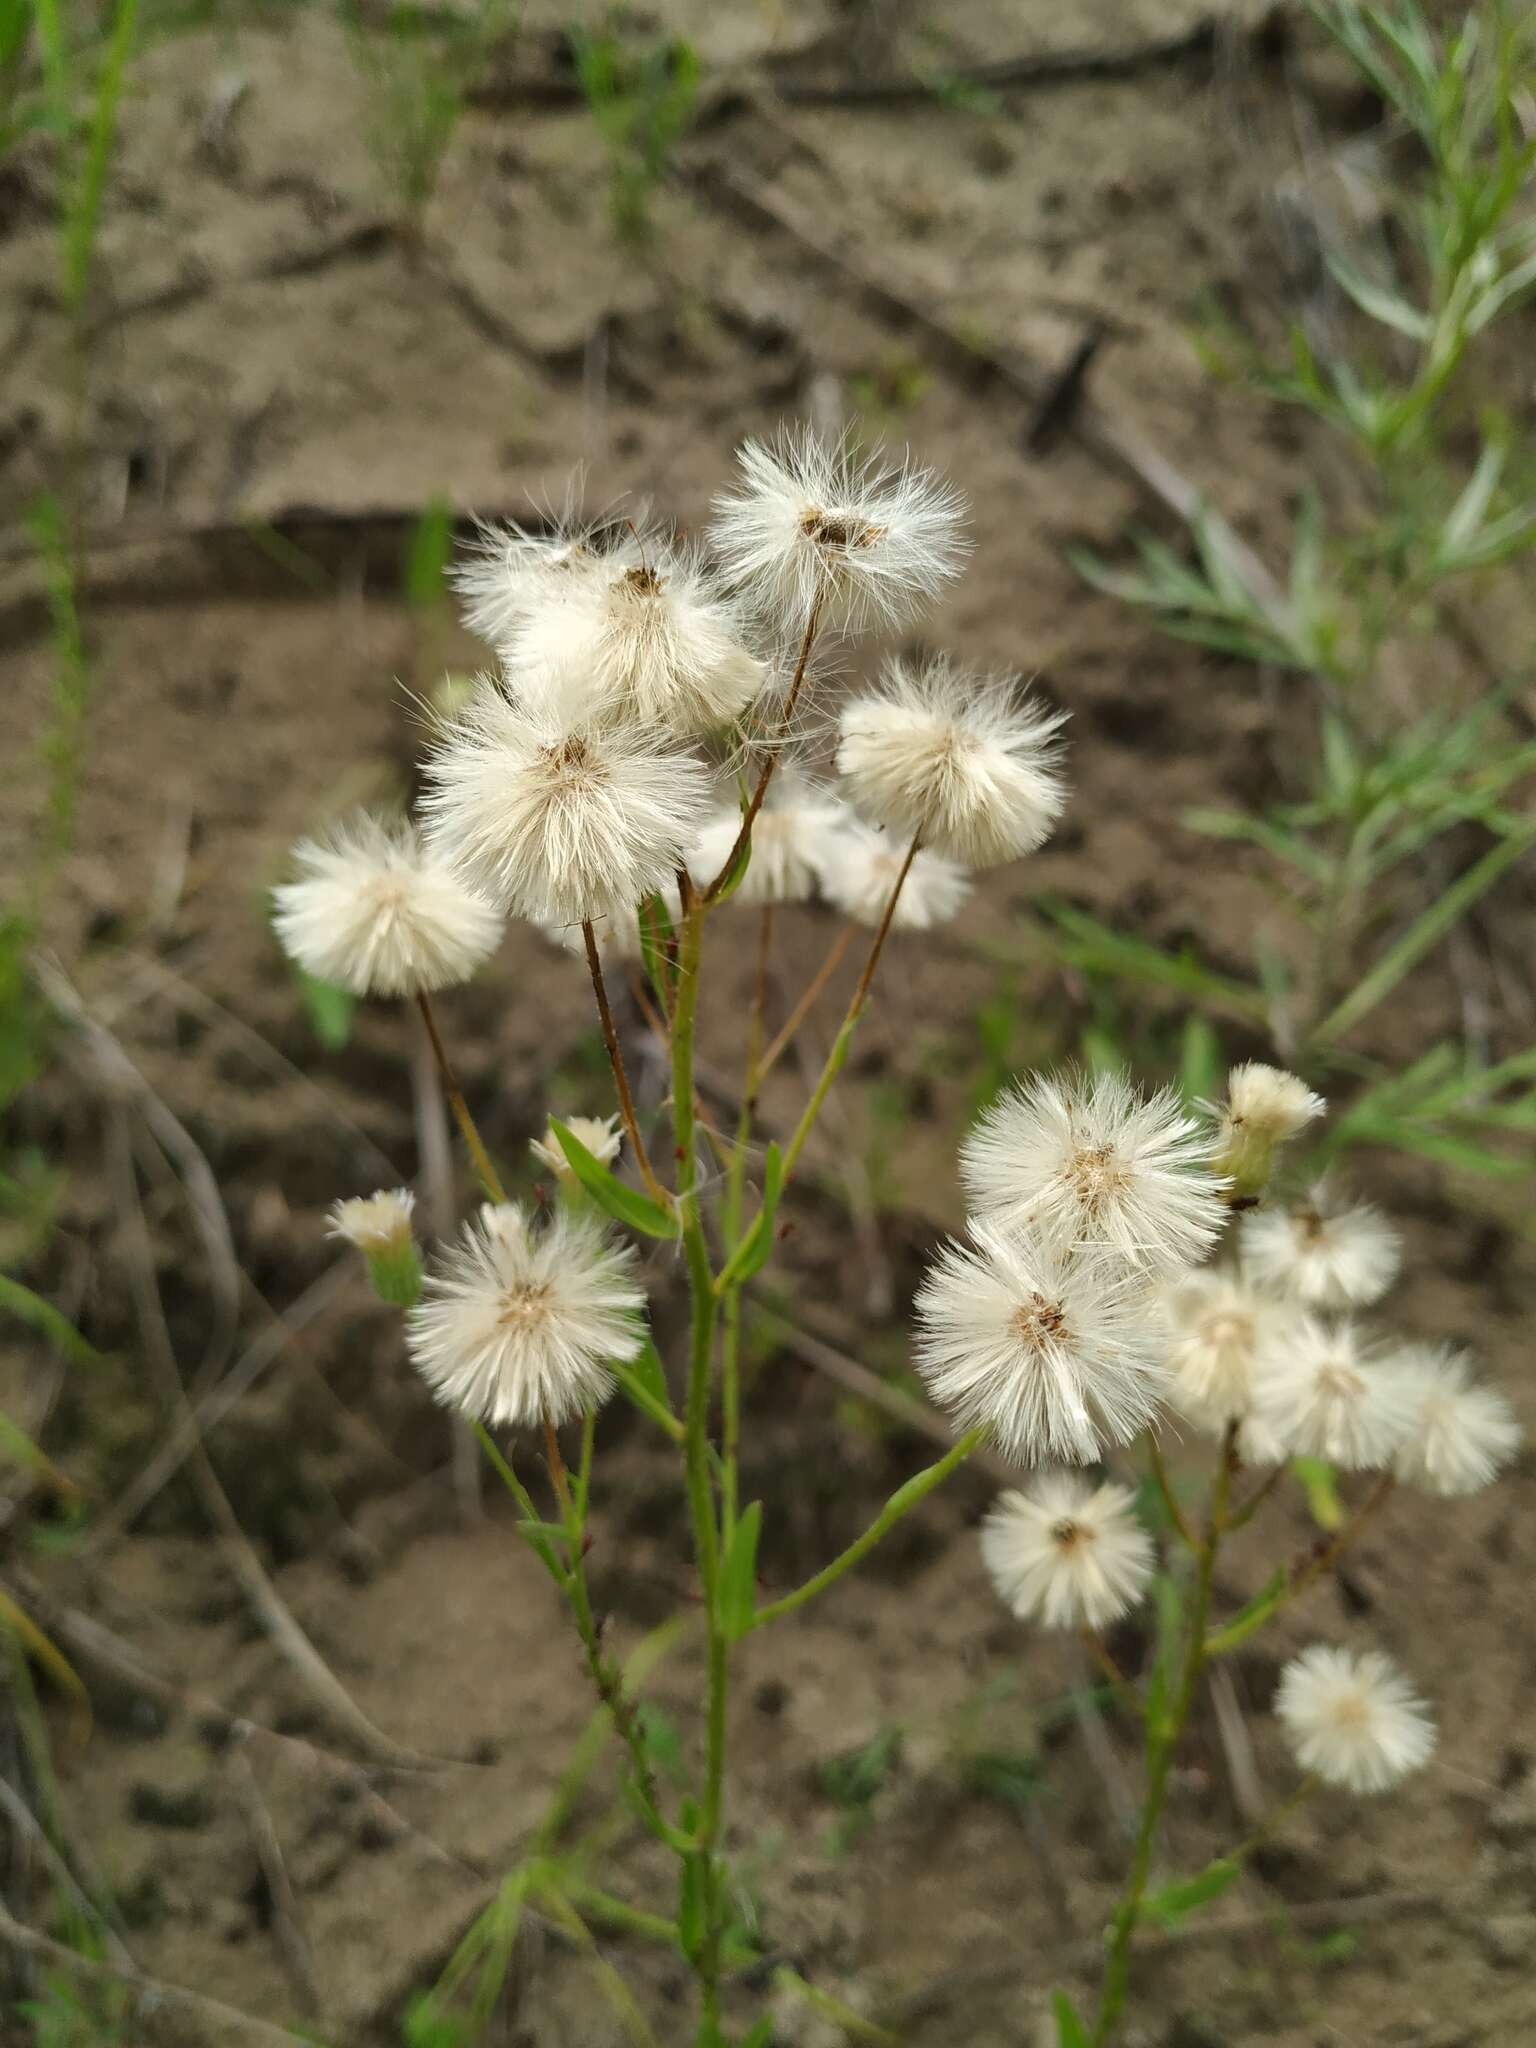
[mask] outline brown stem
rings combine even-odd
[[[606,989],[600,957],[592,922],[587,918],[582,925],[585,950],[605,1044],[616,1087],[621,1116],[641,1175],[654,1198],[665,1206],[670,1200],[655,1175],[640,1130]]]
[[[507,1200],[506,1191],[485,1147],[455,1076],[440,1034],[428,993],[419,990],[416,1000],[442,1081],[444,1092],[482,1184],[493,1201],[504,1204]]]
[[[1326,1544],[1293,1565],[1283,1600],[1289,1602],[1327,1572],[1332,1570],[1357,1539],[1364,1525],[1376,1514],[1392,1493],[1395,1485],[1395,1475],[1389,1471],[1381,1474],[1362,1503]]]
[[[1289,1466],[1283,1463],[1274,1468],[1241,1505],[1232,1512],[1227,1525],[1228,1529],[1234,1531],[1246,1525],[1289,1472]]]
[[[783,1157],[783,1182],[789,1181],[830,1088],[848,1055],[854,1031],[865,1006],[884,945],[892,925],[898,900],[920,845],[920,833],[913,838],[896,877],[858,983],[813,1091]]]
[[[755,1080],[759,1084],[791,1044],[797,1032],[844,957],[858,928],[851,922],[843,927],[783,1026],[767,1048],[756,1067]]]
[[[787,735],[805,678],[809,659],[819,626],[820,602],[819,596],[811,606],[791,683],[779,715],[777,730],[770,742],[770,750],[748,804],[738,834],[724,863],[703,895],[706,906],[714,902],[750,838],[755,821],[762,807],[777,764],[779,746]]]
[[[562,1510],[568,1513],[571,1503],[567,1471],[552,1418],[546,1412],[542,1418],[546,1452],[546,1460],[551,1480]]]
[[[749,1119],[755,1105],[761,1071],[761,1055],[766,1026],[765,1021],[768,990],[768,974],[773,934],[773,905],[766,902],[760,913],[754,992],[749,1024],[743,1107]]]

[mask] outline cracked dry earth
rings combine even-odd
[[[1186,0],[885,8],[860,40],[843,9],[697,5],[664,11],[700,47],[706,113],[656,198],[648,253],[614,243],[600,145],[557,64],[557,17],[538,7],[455,137],[418,251],[389,232],[352,55],[319,9],[154,44],[136,68],[104,223],[83,425],[94,531],[84,598],[98,681],[78,837],[48,934],[82,1004],[143,1078],[104,1106],[85,1039],[23,1103],[21,1123],[68,1175],[50,1284],[106,1358],[62,1383],[8,1331],[0,1405],[35,1421],[94,1505],[84,1548],[17,1562],[95,1692],[95,1735],[59,1750],[66,1824],[118,1901],[129,1949],[150,1974],[337,2043],[385,2044],[536,1826],[590,1710],[573,1641],[504,1514],[458,1525],[444,1424],[404,1369],[397,1330],[321,1237],[330,1200],[414,1173],[409,1031],[384,1007],[362,1013],[344,1053],[319,1047],[264,929],[261,898],[292,838],[341,805],[406,786],[416,737],[404,693],[474,650],[401,606],[400,560],[421,506],[521,512],[584,462],[592,503],[637,494],[696,524],[739,436],[800,412],[907,440],[975,499],[975,565],[924,633],[971,661],[1029,669],[1072,714],[1074,806],[1038,861],[990,878],[942,943],[901,949],[794,1212],[774,1294],[809,1330],[878,1371],[902,1371],[909,1290],[936,1235],[959,1218],[952,1154],[977,1079],[979,1007],[1009,997],[1019,1063],[1060,1051],[1083,1018],[1083,990],[1028,945],[1028,896],[1050,890],[1163,943],[1189,933],[1235,972],[1279,922],[1254,864],[1178,827],[1182,807],[1273,790],[1301,726],[1283,688],[1165,640],[1080,585],[1062,549],[1165,521],[1169,475],[1204,488],[1263,556],[1305,474],[1342,489],[1294,420],[1205,378],[1188,335],[1209,306],[1268,332],[1322,283],[1317,237],[1358,228],[1358,186],[1333,173],[1377,118],[1326,54],[1238,9],[1211,35]],[[973,1532],[993,1482],[968,1472],[807,1617],[744,1647],[729,1844],[770,1952],[916,2044],[1022,2044],[1055,1982],[1084,1995],[1124,1854],[1135,1732],[1118,1717],[1061,1704],[1088,1676],[1075,1652],[1009,1625],[982,1584]],[[1381,1522],[1338,1584],[1240,1658],[1183,1755],[1163,1845],[1169,1871],[1191,1870],[1242,1833],[1241,1802],[1285,1782],[1265,1709],[1279,1661],[1316,1631],[1368,1634],[1409,1664],[1442,1718],[1439,1761],[1388,1803],[1303,1809],[1208,1916],[1149,1943],[1131,2041],[1166,2048],[1513,2048],[1536,2035],[1536,1746],[1526,1592],[1536,1555],[1530,1458],[1487,1496]],[[11,701],[39,725],[52,657],[19,511],[62,464],[72,423],[43,163],[8,187],[0,239],[6,381],[0,400],[0,620]],[[849,1401],[766,1319],[755,1334],[745,1489],[766,1502],[765,1580],[791,1585],[850,1537],[926,1447]],[[1364,1158],[1359,1180],[1400,1216],[1411,1250],[1393,1313],[1417,1333],[1474,1340],[1529,1423],[1530,1242],[1508,1189],[1460,1188],[1422,1165]],[[567,959],[515,934],[495,970],[446,1006],[457,1061],[494,1145],[514,1159],[556,1098],[597,1107],[585,987]],[[206,1426],[207,1449],[241,1530],[373,1737],[279,1652],[184,1463],[123,1528],[119,1504],[168,1436],[132,1292],[143,1265],[121,1176],[128,1143],[178,1373],[193,1388],[241,1387]],[[634,1643],[689,1598],[674,1475],[636,1426],[605,1417],[593,1572],[617,1642]],[[605,2048],[625,2037],[590,1963],[530,1923],[492,2037],[534,2048]],[[820,96],[804,83],[874,75],[877,60],[945,63],[1174,40],[1183,52],[1089,76],[1018,78],[973,104]],[[1406,1057],[1456,1026],[1457,991],[1430,975],[1373,1025],[1372,1053]],[[604,1940],[666,2043],[689,2034],[684,1973],[665,1952]],[[1038,453],[1025,445],[1051,374],[1102,324],[1090,408]],[[836,1807],[822,1765],[894,1728],[900,1756],[859,1816]],[[729,936],[708,1024],[726,1072],[752,958]],[[167,1129],[145,1136],[146,1100],[173,1115],[218,1182],[219,1206],[188,1204]],[[669,1874],[621,1827],[606,1881],[665,1913]],[[819,912],[784,917],[776,998],[784,1008],[827,940]],[[690,1742],[698,1653],[685,1632],[649,1683]],[[1522,959],[1531,885],[1513,876],[1488,913],[1493,963]],[[0,804],[0,851],[13,861],[36,816],[36,777],[22,771]],[[135,2042],[237,2038],[168,2007],[135,2024]],[[1233,1602],[1263,1581],[1272,1557],[1250,1529],[1221,1587]],[[785,2004],[778,2039],[814,2048],[837,2029]],[[1026,1760],[1035,1795],[996,1797],[996,1757]],[[769,1128],[790,1114],[795,1077],[781,1071],[763,1106]],[[1526,619],[1481,620],[1499,650],[1519,648]],[[268,1826],[287,1872],[284,1902],[259,1851]],[[577,1818],[610,1811],[605,1764]],[[1454,678],[1459,651],[1431,648],[1425,672]],[[743,2016],[774,1993],[743,1981]]]

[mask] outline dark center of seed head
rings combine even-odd
[[[1069,1549],[1091,1538],[1092,1532],[1071,1518],[1061,1518],[1052,1525],[1049,1533],[1053,1542],[1063,1549]]]
[[[848,518],[817,510],[811,510],[804,515],[801,522],[802,531],[815,545],[826,548],[848,550],[870,547],[883,535],[884,529],[869,522]]]
[[[1026,1345],[1037,1347],[1049,1339],[1060,1336],[1065,1326],[1066,1318],[1062,1304],[1035,1292],[1016,1309],[1013,1319],[1014,1331]]]
[[[647,565],[642,564],[630,567],[625,573],[624,580],[629,588],[639,595],[650,597],[659,595],[662,587],[660,577]]]

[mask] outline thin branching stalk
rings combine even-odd
[[[820,623],[820,598],[811,605],[801,642],[795,670],[777,721],[777,730],[770,740],[770,750],[749,800],[735,841],[721,868],[704,893],[706,905],[715,903],[750,841],[754,824],[768,793],[783,741],[789,734]]]
[[[597,941],[591,920],[584,920],[582,926],[585,953],[599,1016],[603,1038],[616,1088],[620,1112],[641,1176],[654,1199],[665,1206],[669,1199],[655,1174],[641,1132],[614,1021],[608,999]]]
[[[793,1042],[795,1036],[844,958],[859,927],[850,921],[842,927],[823,960],[779,1031],[767,1047],[753,1070],[754,1096],[762,1081]]]
[[[507,1200],[506,1190],[483,1142],[456,1078],[439,1030],[430,997],[423,990],[415,997],[443,1084],[444,1092],[483,1187],[493,1201],[504,1204]]]

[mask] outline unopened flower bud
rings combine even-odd
[[[415,1197],[409,1190],[401,1189],[337,1202],[331,1213],[330,1235],[344,1239],[363,1254],[375,1293],[393,1306],[411,1308],[420,1293],[422,1271],[411,1223]]]

